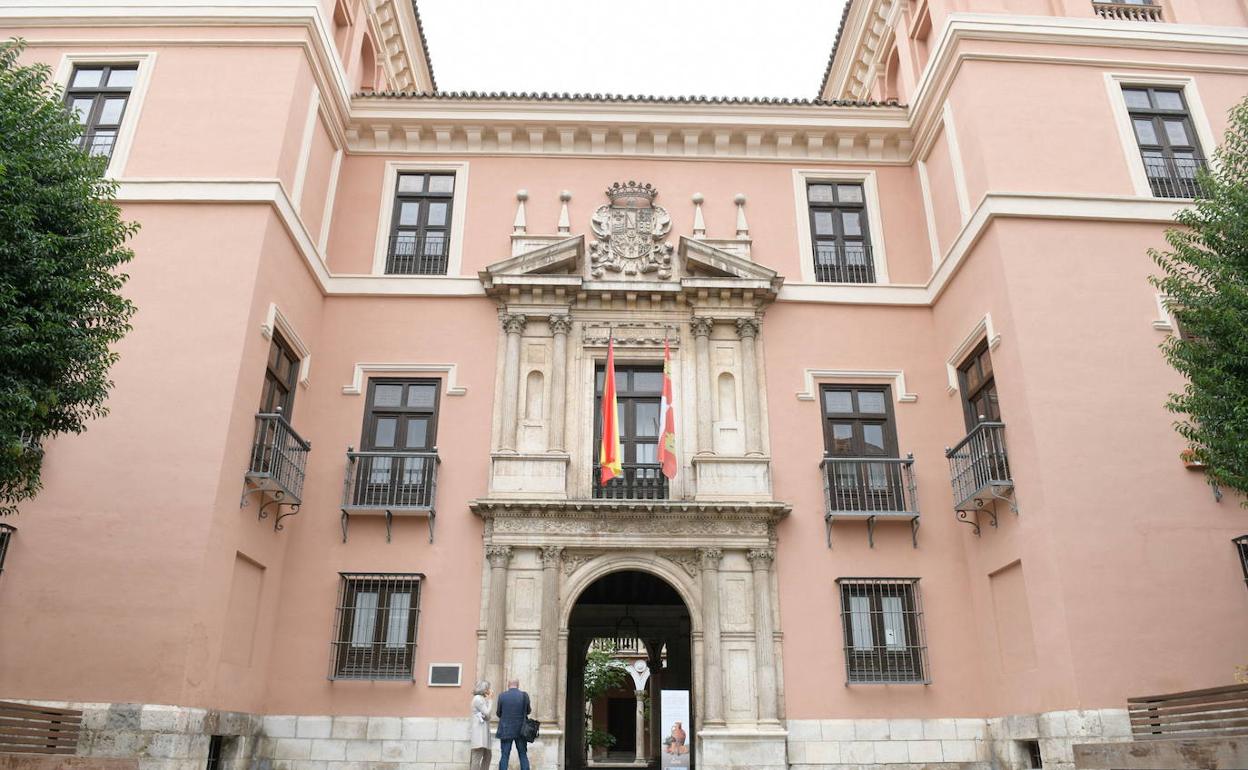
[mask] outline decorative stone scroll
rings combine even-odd
[[[700,566],[700,560],[698,554],[693,551],[670,551],[672,552],[661,552],[665,558],[682,568],[691,578],[696,578],[699,572]]]
[[[591,247],[591,276],[601,278],[608,272],[631,276],[655,273],[659,279],[666,280],[672,277],[671,263],[673,246],[663,240],[671,228],[671,219],[666,209],[652,204],[658,192],[650,183],[639,184],[631,180],[625,184],[617,182],[605,191],[612,203],[598,207],[591,219],[591,228],[597,240]]]
[[[592,560],[602,555],[600,552],[565,552],[562,559],[563,571],[565,575],[571,575],[582,566]]]

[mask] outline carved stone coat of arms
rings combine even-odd
[[[670,279],[673,246],[663,240],[671,228],[671,220],[666,210],[653,204],[658,191],[651,185],[630,181],[625,184],[616,182],[606,192],[612,203],[598,207],[591,219],[591,226],[597,240],[591,245],[590,258],[592,277],[601,278],[608,272],[632,276],[655,273],[659,279]]]

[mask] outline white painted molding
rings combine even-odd
[[[959,142],[951,103],[947,101],[943,104],[942,117],[947,146],[949,152],[952,175],[962,224],[965,225],[971,214],[971,208],[966,178],[964,161]]]
[[[933,270],[939,264],[941,257],[934,205],[926,161],[920,158],[915,160],[920,186],[920,192],[922,197],[928,241],[931,254]]]
[[[106,52],[78,52],[62,54],[53,81],[63,89],[67,88],[74,67],[95,64],[138,64],[136,78],[130,92],[105,175],[114,179],[120,178],[124,173],[151,79],[157,56],[155,51],[110,51]]]
[[[1172,314],[1168,305],[1168,297],[1161,293],[1156,293],[1155,296],[1158,314],[1158,318],[1151,323],[1152,327],[1156,330],[1170,333],[1174,333],[1177,329],[1177,322]]]
[[[910,393],[906,387],[904,370],[844,370],[807,368],[803,370],[804,389],[796,393],[797,399],[803,401],[816,401],[819,383],[828,381],[843,382],[852,382],[888,380],[894,384],[894,396],[898,403],[912,403],[918,401],[918,394]]]
[[[825,182],[831,183],[842,182],[859,183],[863,185],[864,197],[872,255],[877,284],[889,284],[889,277],[882,219],[882,207],[880,202],[876,171],[872,169],[855,168],[845,169],[798,169],[793,170],[794,197],[799,248],[802,282],[818,285],[814,272],[814,263],[807,184]]]
[[[270,304],[265,320],[260,329],[262,335],[266,340],[271,340],[275,329],[299,357],[300,364],[299,383],[306,388],[309,384],[311,357],[311,352],[309,348],[275,302]]]
[[[342,392],[347,395],[359,395],[363,392],[366,374],[445,374],[443,380],[447,396],[462,396],[467,394],[467,387],[457,384],[457,364],[380,363],[366,363],[358,362],[353,367],[352,382],[343,386]]]
[[[1000,335],[996,333],[990,313],[986,313],[963,339],[951,354],[947,357],[946,364],[948,383],[948,393],[952,395],[958,392],[959,388],[958,368],[974,348],[982,341],[986,339],[990,350],[996,350],[1001,340]]]
[[[309,103],[300,145],[300,151],[296,170],[293,181],[291,194],[292,204],[296,211],[300,211],[303,191],[310,159],[316,124],[319,117],[320,98],[318,89],[313,86],[309,99]]]
[[[384,276],[390,234],[393,216],[398,176],[404,172],[434,172],[451,171],[455,177],[451,209],[450,241],[446,276],[421,276],[427,280],[437,281],[461,276],[467,200],[469,163],[465,162],[423,162],[413,161],[387,161],[382,178],[382,190],[379,198],[378,227],[376,235],[372,275]]]

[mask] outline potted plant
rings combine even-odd
[[[606,731],[591,728],[587,730],[585,738],[587,746],[589,746],[591,754],[591,758],[598,759],[604,758],[607,752],[616,742],[616,738]]]

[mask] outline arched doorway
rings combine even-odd
[[[566,770],[589,770],[593,768],[694,768],[693,712],[695,703],[691,612],[677,590],[665,580],[647,572],[626,569],[602,575],[579,594],[568,618],[565,766]]]

